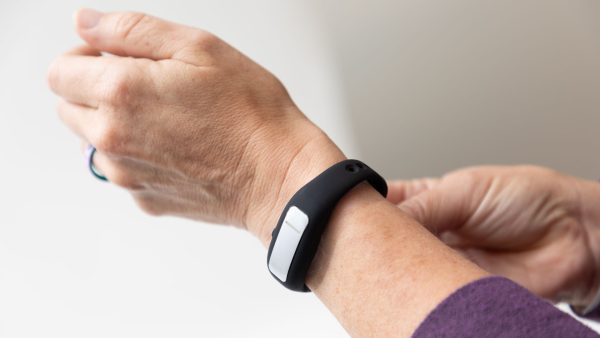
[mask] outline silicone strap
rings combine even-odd
[[[272,238],[269,248],[267,263],[271,274],[282,284],[289,289],[296,291],[309,292],[309,288],[305,284],[305,277],[318,247],[322,234],[337,203],[345,194],[357,185],[364,181],[368,182],[383,196],[387,196],[387,184],[383,178],[365,164],[357,160],[345,160],[330,167],[298,191],[287,204],[272,234]]]

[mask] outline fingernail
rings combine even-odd
[[[76,23],[79,28],[88,29],[92,28],[97,25],[100,19],[104,14],[100,12],[92,9],[82,9],[77,12]]]

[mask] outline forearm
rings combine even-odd
[[[407,217],[368,186],[364,185],[356,189],[343,199],[336,209],[326,232],[308,278],[308,285],[335,315],[353,336],[408,336],[443,299],[462,286],[485,275],[483,271],[460,257],[440,242],[421,226]]]
[[[325,232],[307,278],[307,284],[338,319],[352,336],[409,336],[434,307],[458,288],[485,275],[482,270],[460,257],[440,242],[419,224],[407,217],[397,208],[388,202],[366,183],[354,189],[339,202]],[[320,152],[310,146],[297,156],[289,170],[289,177],[297,177],[287,181],[275,214],[281,211],[286,201],[300,187],[332,164],[344,158],[340,152],[328,148]],[[273,215],[271,225],[262,232],[261,240],[267,246],[278,215]]]

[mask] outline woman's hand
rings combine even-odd
[[[493,273],[506,276],[521,284],[540,296],[556,301],[566,301],[576,305],[588,304],[600,286],[600,272],[599,237],[600,216],[597,210],[600,203],[600,184],[563,175],[550,170],[534,167],[478,167],[453,172],[438,180],[432,179],[391,183],[389,198],[404,211],[426,226],[448,244],[457,249],[483,268]]]
[[[218,38],[208,32],[168,22],[139,13],[102,13],[82,9],[75,18],[78,33],[88,44],[73,50],[58,58],[50,68],[48,78],[51,89],[62,98],[57,109],[64,123],[82,138],[84,142],[96,146],[95,166],[113,183],[129,190],[142,209],[152,214],[168,214],[220,223],[228,223],[246,227],[266,242],[286,200],[306,181],[331,164],[345,158],[335,145],[298,110],[279,81],[270,73]]]

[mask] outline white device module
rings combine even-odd
[[[295,206],[291,206],[288,210],[278,235],[272,251],[268,266],[270,271],[280,280],[286,282],[289,269],[301,238],[308,224],[309,220],[308,216],[298,208]]]

